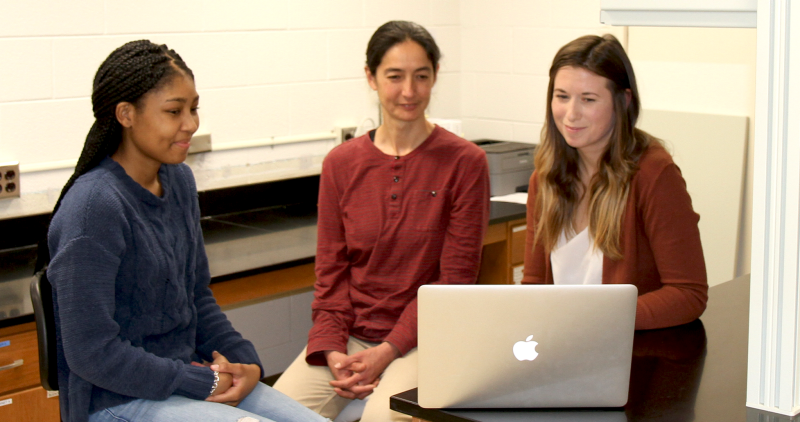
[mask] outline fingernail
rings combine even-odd
[[[219,365],[211,365],[210,368],[211,369],[214,371],[218,371],[219,369]]]
[[[341,367],[341,363],[337,363],[333,366],[338,369],[339,368]]]

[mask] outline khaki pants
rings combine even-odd
[[[306,351],[305,348],[274,385],[274,388],[327,418],[334,419],[351,400],[338,396],[328,383],[334,379],[327,366],[313,366],[305,363]],[[366,422],[410,421],[412,417],[390,410],[389,405],[390,396],[417,387],[417,349],[415,348],[404,356],[395,360],[385,369],[378,386],[368,398],[361,421]],[[349,355],[378,345],[350,337],[347,346]]]

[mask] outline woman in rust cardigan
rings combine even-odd
[[[635,329],[655,329],[687,323],[699,317],[705,309],[708,289],[704,260],[698,227],[699,215],[695,213],[681,173],[659,140],[634,127],[641,108],[634,75],[629,59],[615,37],[583,36],[560,48],[551,66],[545,127],[536,159],[536,170],[531,179],[528,203],[528,229],[523,283],[556,284],[635,284],[639,290]]]

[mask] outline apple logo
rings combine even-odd
[[[526,360],[531,361],[537,358],[538,354],[535,349],[538,343],[534,341],[532,341],[533,335],[529,335],[525,341],[519,341],[515,343],[512,350],[515,357],[520,361]]]

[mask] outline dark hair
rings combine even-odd
[[[372,36],[368,44],[366,52],[366,64],[370,72],[374,75],[383,58],[387,51],[395,45],[403,42],[407,40],[411,40],[417,43],[425,50],[428,57],[433,66],[434,74],[437,72],[441,53],[435,41],[429,32],[423,27],[416,23],[408,21],[389,21],[379,27]]]
[[[194,80],[194,75],[179,55],[165,45],[157,45],[145,39],[127,43],[113,51],[100,66],[95,76],[93,84],[92,103],[95,120],[86,138],[84,146],[74,172],[62,190],[51,216],[51,220],[59,208],[62,200],[77,178],[94,168],[105,158],[116,151],[122,139],[122,127],[116,117],[116,106],[121,102],[128,102],[137,106],[144,95],[150,91],[159,89],[170,82],[176,75],[184,74]],[[46,231],[39,244],[36,271],[44,267],[50,260]]]

